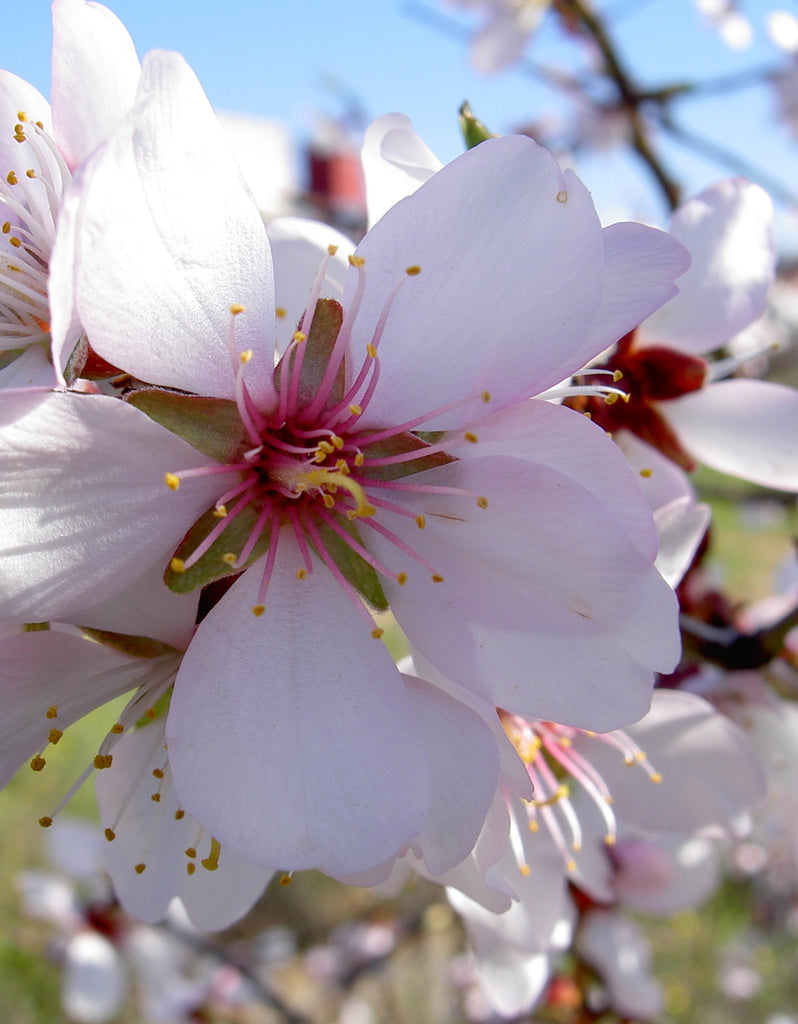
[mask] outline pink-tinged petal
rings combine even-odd
[[[387,566],[408,574],[406,587],[385,578],[383,587],[399,624],[428,661],[496,705],[522,715],[603,730],[639,718],[649,707],[652,668],[670,672],[679,654],[675,596],[629,538],[623,526],[586,489],[551,468],[498,456],[463,460],[413,477],[414,485],[462,488],[465,494],[416,493],[406,499],[411,510],[426,516],[426,527],[419,531],[412,519],[380,516],[408,545],[425,557],[442,582],[434,582],[428,571],[397,555],[396,548],[374,531],[367,536],[369,545]],[[488,496],[488,508],[477,508],[477,495]],[[402,492],[390,494],[398,504]]]
[[[434,419],[425,429],[456,428],[485,414],[482,391],[490,391],[495,409],[540,392],[579,368],[573,359],[599,306],[602,286],[603,246],[601,232],[589,192],[571,172],[562,173],[551,154],[525,137],[490,139],[443,168],[409,197],[388,211],[363,239],[356,253],[366,260],[362,271],[351,270],[344,305],[352,303],[359,273],[365,273],[365,290],[352,333],[353,373],[357,372],[393,289],[404,281],[392,305],[379,347],[380,383],[361,424],[401,423],[457,400],[466,403]],[[407,267],[421,267],[421,273],[403,281]]]
[[[61,1000],[63,1011],[70,1020],[89,1022],[104,1022],[113,1020],[123,1008],[127,992],[127,971],[119,953],[110,940],[95,931],[86,929],[69,938],[64,954]]]
[[[600,308],[588,331],[581,350],[585,363],[637,327],[651,314],[679,293],[690,263],[690,254],[682,245],[667,233],[637,223],[617,223],[602,229],[604,251],[604,281]]]
[[[620,1016],[640,1020],[650,1020],[659,1017],[662,1011],[662,992],[651,971],[651,951],[643,932],[635,923],[611,910],[591,910],[583,919],[576,934],[575,949],[600,975],[609,989],[612,1006]]]
[[[188,528],[238,476],[226,473],[190,478],[175,493],[165,485],[164,474],[194,467],[212,467],[216,464],[131,406],[107,396],[29,391],[0,392],[0,472],[4,481],[4,527],[0,543],[4,569],[0,581],[0,616],[25,621],[44,621],[74,614],[124,590],[155,563],[164,565]]]
[[[612,852],[615,866],[614,887],[616,896],[628,908],[642,913],[668,916],[702,904],[710,897],[719,884],[721,876],[721,860],[724,844],[716,839],[695,835],[686,838],[679,834],[639,838],[622,838]]]
[[[0,390],[5,389],[30,387],[49,388],[56,384],[52,365],[48,360],[44,350],[40,345],[30,345],[23,353],[0,371]]]
[[[83,627],[155,639],[181,650],[187,646],[193,634],[200,591],[189,594],[176,594],[163,585],[164,565],[159,562],[150,567],[140,578],[114,596],[113,600],[106,600],[87,608],[83,608],[73,616],[66,616],[64,620]]]
[[[254,399],[265,409],[274,403],[273,372],[274,318],[271,258],[264,225],[231,154],[224,133],[192,71],[177,53],[153,52],[145,59],[137,105],[72,185],[80,190],[79,202],[67,204],[62,217],[75,219],[65,230],[65,237],[74,236],[74,244],[57,245],[53,260],[63,260],[61,281],[73,283],[76,309],[95,350],[109,362],[146,381],[233,400],[238,359],[231,359],[227,339],[233,323],[235,351],[253,351],[243,377]],[[232,320],[230,305],[243,305],[246,311]],[[65,314],[58,323],[62,332],[72,317]]]
[[[477,443],[452,434],[447,437],[447,451],[458,457],[507,455],[557,470],[582,485],[620,520],[642,553],[653,560],[657,546],[656,531],[639,480],[631,473],[624,455],[603,431],[585,417],[566,408],[545,401],[529,400],[493,414],[476,424],[468,433],[470,438],[477,437]],[[597,465],[601,465],[601,472],[596,472]]]
[[[369,228],[378,221],[386,211],[401,199],[413,193],[436,172],[441,168],[442,164],[416,133],[409,118],[399,113],[391,113],[377,119],[366,129],[361,156],[365,181]]]
[[[657,569],[670,586],[677,587],[690,566],[709,525],[711,517],[711,507],[703,503],[696,503],[685,495],[656,510],[654,516],[659,538],[659,548],[655,564]]]
[[[718,348],[751,323],[764,311],[766,297],[774,276],[775,248],[772,233],[772,203],[763,189],[742,178],[733,178],[713,185],[678,209],[671,220],[670,233],[686,246],[693,258],[690,269],[679,282],[679,295],[651,317],[641,328],[640,339],[643,343],[666,344],[690,353],[699,354]]]
[[[348,264],[348,255],[353,249],[352,241],[336,229],[320,222],[296,217],[282,217],[271,221],[267,228],[274,266],[277,349],[281,353],[285,351],[300,323],[307,306],[314,280],[324,259],[328,258],[326,274],[319,296],[341,300]],[[327,251],[330,246],[337,247],[337,252],[330,256]]]
[[[429,683],[411,676],[406,676],[406,685],[420,724],[427,751],[433,788],[433,802],[427,823],[422,831],[413,841],[413,847],[420,851],[429,872],[436,876],[455,866],[469,855],[479,835],[496,789],[499,766],[499,754],[490,726],[472,710]]]
[[[89,712],[134,687],[137,679],[148,665],[78,636],[50,630],[19,633],[0,643],[0,694],[4,710],[0,732],[0,787],[7,783],[21,764],[48,745],[48,738],[54,727],[62,731]],[[47,717],[47,711],[56,708],[55,717]]]
[[[292,869],[317,867],[335,875],[349,875],[384,862],[423,829],[430,809],[431,789],[427,756],[415,710],[385,646],[375,639],[330,573],[319,563],[305,580],[295,578],[303,559],[290,529],[282,528],[263,616],[253,617],[264,563],[257,563],[242,576],[198,628],[178,675],[168,720],[167,736],[175,785],[185,807],[217,839],[251,860]]]
[[[605,780],[613,796],[613,810],[617,818],[644,830],[657,833],[674,832],[684,834],[710,825],[727,826],[737,816],[763,800],[765,795],[764,769],[743,732],[700,697],[682,691],[658,690],[654,694],[650,712],[638,723],[625,730],[645,753],[652,768],[662,779],[657,783],[640,764],[626,765],[623,753],[600,739],[586,734],[574,737],[574,749],[583,754]]]
[[[226,927],[245,914],[261,895],[272,874],[272,869],[245,860],[223,846],[217,860],[212,855],[211,838],[193,818],[183,812],[175,791],[165,747],[164,720],[131,731],[114,746],[112,766],[96,775],[96,790],[103,826],[111,830],[115,838],[104,846],[104,861],[120,901],[127,911],[143,921],[155,922],[165,918],[172,898],[180,898],[195,926],[202,930],[216,930]]]
[[[487,74],[498,72],[519,60],[528,41],[540,21],[548,6],[546,0],[538,0],[538,2],[520,8],[515,6],[508,9],[496,9],[488,22],[473,39],[470,54],[471,64],[476,71]]]
[[[18,177],[30,167],[31,153],[29,147],[22,145],[14,139],[14,126],[20,122],[20,113],[30,122],[41,122],[47,132],[51,132],[50,105],[37,89],[24,80],[6,70],[0,70],[0,173],[4,179],[10,171],[14,171]]]
[[[83,0],[53,0],[52,102],[55,137],[63,156],[72,170],[109,136],[133,105],[141,70],[133,42],[121,21],[104,5]]]
[[[765,486],[784,491],[798,491],[798,392],[787,386],[765,381],[734,379],[711,384],[700,391],[660,405],[661,410],[677,433],[685,449],[700,461],[717,470]]]

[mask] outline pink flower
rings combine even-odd
[[[381,864],[423,834],[439,796],[435,746],[448,720],[475,768],[464,838],[444,859],[455,864],[472,846],[496,784],[495,739],[479,716],[435,688],[404,682],[383,644],[372,613],[388,607],[426,658],[449,666],[466,688],[505,708],[605,728],[636,718],[648,705],[652,669],[669,669],[678,655],[674,596],[653,567],[657,537],[647,504],[619,451],[584,417],[531,397],[561,380],[671,294],[685,254],[668,236],[633,225],[616,229],[609,248],[583,185],[528,138],[497,139],[460,158],[379,221],[351,258],[342,304],[317,303],[323,266],[300,327],[275,367],[271,256],[259,217],[220,136],[220,129],[194,77],[177,56],[157,53],[146,58],[137,107],[83,171],[68,201],[55,261],[59,296],[54,344],[60,365],[69,354],[65,328],[77,312],[98,355],[156,389],[138,391],[129,401],[66,393],[4,396],[10,422],[3,435],[15,505],[6,544],[19,558],[6,612],[36,619],[68,614],[166,561],[169,587],[183,593],[211,584],[209,605],[178,671],[166,731],[175,789],[182,804],[222,845],[262,863],[348,875]],[[603,683],[587,685],[601,663]]]

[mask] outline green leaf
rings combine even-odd
[[[472,112],[470,105],[466,100],[459,109],[459,125],[467,150],[472,149],[488,139],[496,137]]]
[[[367,464],[355,471],[357,480],[395,480],[454,462],[457,458],[440,451],[431,452],[428,456],[423,454],[424,449],[428,447],[427,443],[412,433],[404,433],[378,442],[365,445],[362,450],[367,460],[371,458],[382,458],[412,452],[419,452],[418,457],[394,464],[371,467]]]
[[[388,603],[383,591],[376,571],[331,528],[322,521],[318,526],[319,535],[324,547],[347,581],[368,603],[375,610],[381,612],[388,610]],[[362,540],[353,522],[343,517],[337,516],[336,521],[351,537],[362,545]]]
[[[223,399],[189,395],[155,389],[146,389],[133,392],[126,401],[175,434],[181,437],[199,451],[221,463],[229,463],[235,461],[246,441],[244,428],[235,402]]]
[[[182,572],[173,570],[171,561],[164,573],[164,582],[169,589],[176,593],[189,593],[216,580],[241,572],[260,558],[268,549],[271,533],[271,525],[268,521],[244,565],[234,567],[222,559],[225,554],[239,555],[255,528],[263,506],[255,501],[237,514],[197,562]],[[175,558],[184,563],[221,521],[210,508],[190,529],[175,552]]]
[[[298,403],[300,408],[307,406],[317,394],[328,365],[331,353],[337,339],[343,319],[343,310],[340,303],[333,299],[318,299],[307,338],[299,347],[293,346],[284,357],[290,359],[289,381],[297,353],[302,352],[302,365],[299,383]],[[328,402],[328,407],[337,404],[343,398],[345,382],[344,365],[342,361],[338,369]],[[275,371],[275,386],[279,391],[281,374],[279,364]]]

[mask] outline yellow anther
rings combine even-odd
[[[221,560],[226,564],[232,567],[236,565],[237,557],[234,553],[227,552],[221,556]]]
[[[7,234],[10,232],[11,226],[10,222],[8,221],[7,221],[3,223],[2,228],[2,233]]]
[[[184,573],[186,571],[184,561],[174,556],[170,561],[170,567],[173,572],[180,574]]]
[[[148,720],[155,720],[157,716],[157,712],[154,707],[150,707],[145,710],[144,715]]]
[[[322,496],[323,503],[325,507],[329,509],[333,508],[335,503],[334,499],[332,495],[328,493],[324,493]]]
[[[375,346],[371,343],[367,343],[366,350],[367,348],[367,353],[370,358],[376,358],[377,354],[377,350]]]
[[[536,819],[530,819],[528,822],[528,827],[529,831],[535,833],[539,831],[539,825]]]
[[[110,732],[116,735],[120,735],[125,732],[125,727],[120,723],[116,723],[111,727]]]
[[[21,122],[27,122],[28,118],[26,112],[22,110],[17,112],[17,120]]]
[[[54,745],[57,744],[63,735],[63,731],[54,728],[50,730],[48,737],[50,744]]]
[[[630,402],[631,396],[630,394],[625,392],[621,394],[621,397],[624,402],[624,403],[628,404]]]
[[[639,471],[639,475],[644,478],[650,478],[653,472],[651,468],[643,468]]]
[[[407,574],[404,572],[399,572],[396,576],[396,581],[398,584],[403,586],[407,581]]]
[[[491,401],[491,393],[485,389],[481,394],[481,400],[486,404]]]
[[[567,202],[568,197],[568,193],[564,190],[559,190],[556,196],[557,202],[563,204]]]
[[[361,406],[353,403],[349,405],[349,410],[353,415],[357,416],[361,415],[363,411]]]
[[[464,434],[464,439],[470,443],[477,443],[478,440],[477,435],[469,431]]]
[[[97,754],[94,759],[93,762],[94,767],[99,770],[110,768],[113,760],[112,755],[108,754]]]
[[[52,826],[53,822],[52,818],[48,816],[42,816],[38,821],[39,825],[44,828],[48,828]]]
[[[431,580],[436,583],[444,581],[444,577],[438,574],[434,574],[431,576]]]
[[[165,775],[164,771],[158,768],[152,770],[152,775],[157,779],[164,779]]]
[[[421,272],[421,267],[417,265],[413,265],[405,268],[405,273],[409,276],[418,276]]]
[[[46,714],[46,718],[51,719],[55,719],[57,716],[57,708],[54,704],[48,708]]]
[[[376,639],[381,639],[384,634],[384,629],[379,627],[375,627],[371,632],[371,636]]]
[[[196,865],[192,862],[189,861],[186,865],[186,872],[188,876],[192,876],[196,870]]]
[[[560,746],[568,748],[572,746],[572,741],[569,737],[561,736],[558,741]]]
[[[348,257],[348,261],[351,266],[359,268],[365,265],[365,260],[363,257],[353,254]]]
[[[174,819],[177,820],[181,820],[185,817],[185,813],[182,809],[178,809],[175,813],[174,815]]]
[[[116,835],[113,829],[107,827],[104,831],[104,835],[107,841],[111,842],[115,839]]]
[[[257,617],[262,616],[265,610],[265,605],[260,604],[253,606],[252,611],[253,615]]]
[[[355,467],[360,467],[363,465],[365,458],[364,454],[362,452],[358,452],[353,459]]]
[[[275,310],[275,316],[279,319],[283,319],[287,316],[287,312],[284,307],[277,306]]]
[[[481,496],[477,498],[477,503],[478,507],[482,509],[486,509],[489,503],[487,497]]]
[[[426,517],[422,514],[418,514],[415,518],[415,522],[419,529],[424,529],[426,525]]]
[[[137,863],[134,868],[135,872],[140,875],[144,872],[146,868],[146,864],[142,863]]]
[[[303,566],[298,569],[296,573],[296,579],[299,581],[304,580],[308,574],[307,569]]]
[[[328,255],[333,256],[338,252],[338,246],[334,244],[329,244],[327,248]]]
[[[229,312],[234,316],[236,316],[245,311],[245,307],[240,304],[231,304],[229,308]]]
[[[531,867],[526,863],[521,863],[519,867],[520,872],[523,877],[529,877],[531,873]]]
[[[21,248],[21,242],[19,238],[15,236],[11,236],[9,239],[9,243],[16,248]]]
[[[225,505],[214,506],[213,515],[218,518],[224,518],[227,514],[227,509]]]
[[[208,871],[215,871],[219,865],[219,858],[221,850],[220,843],[215,838],[211,838],[211,848],[208,857],[201,861],[201,865]]]
[[[246,365],[252,360],[253,356],[253,350],[247,349],[242,351],[239,355],[239,360],[242,365]]]
[[[604,396],[604,401],[606,405],[612,405],[617,402],[619,397],[618,393],[614,392],[611,392]]]
[[[606,846],[611,846],[615,845],[616,841],[616,837],[611,834],[607,834],[604,838],[604,842]]]
[[[619,369],[615,369],[613,372],[613,382],[618,383],[623,377],[623,372]]]
[[[292,876],[290,875],[286,874],[280,877],[280,885],[284,887],[290,885],[292,881]]]
[[[180,480],[179,476],[171,472],[167,472],[164,477],[166,485],[173,491],[178,491],[180,484]]]
[[[13,185],[17,184],[18,180],[16,175],[14,171],[10,171],[6,177],[7,184]]]
[[[25,171],[26,175],[29,179],[33,179],[36,178],[36,174],[34,169],[29,169]]]
[[[344,443],[343,439],[336,435],[332,435],[330,440],[333,445],[335,449],[340,450],[344,447]]]
[[[663,782],[663,777],[661,773],[655,771],[649,775],[651,781],[657,784]]]
[[[196,859],[197,855],[197,850],[193,847],[188,847],[184,852],[187,857],[192,859]]]
[[[318,443],[317,447],[317,451],[326,455],[332,454],[335,450],[332,444],[325,440],[323,440]]]
[[[30,767],[33,771],[38,772],[42,771],[46,764],[45,758],[37,755],[30,760]]]
[[[151,795],[150,799],[154,802],[159,803],[161,799],[161,794],[157,792],[156,792],[152,794]]]
[[[35,124],[39,129],[44,130],[44,126],[43,122],[39,121],[36,121]]]
[[[350,475],[351,471],[347,462],[344,458],[338,458],[336,462],[335,466],[337,470],[345,475]]]
[[[298,330],[293,334],[292,339],[297,344],[307,341],[307,336],[302,332]]]
[[[575,872],[577,867],[576,861],[572,858],[566,862],[566,871],[570,874]]]

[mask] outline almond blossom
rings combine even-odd
[[[52,108],[33,86],[8,71],[0,71],[0,204],[3,224],[0,239],[0,351],[13,352],[35,343],[49,344],[50,318],[48,295],[49,265],[64,193],[76,169],[113,129],[132,105],[141,70],[134,46],[122,23],[104,6],[79,0],[55,0],[52,6],[53,25]],[[73,346],[80,336],[80,324],[71,325],[70,340]]]
[[[449,0],[457,6],[468,9],[475,8],[487,15],[486,22],[476,34],[471,45],[471,61],[474,68],[480,72],[489,73],[500,71],[519,60],[527,43],[537,28],[550,5],[551,0]]]
[[[737,367],[735,358],[710,359],[763,313],[774,270],[775,254],[770,231],[771,201],[762,189],[739,177],[718,183],[680,207],[673,215],[668,229],[691,251],[692,265],[680,283],[680,293],[622,340],[600,365],[620,372],[627,399],[610,404],[587,399],[572,401],[620,439],[627,430],[689,471],[700,461],[716,469],[767,486],[784,490],[798,490],[798,455],[793,439],[798,428],[798,394],[791,387],[766,381],[724,378]]]
[[[5,391],[2,466],[12,483],[2,613],[25,620],[72,616],[160,566],[176,594],[206,588],[204,615],[178,669],[165,729],[178,801],[217,841],[252,861],[294,869],[315,866],[341,877],[380,864],[423,835],[439,796],[435,743],[448,719],[480,768],[469,782],[474,805],[465,834],[434,870],[463,859],[485,815],[498,771],[493,734],[478,715],[443,692],[404,683],[383,643],[375,614],[388,609],[428,660],[447,665],[467,690],[511,710],[603,729],[637,718],[648,706],[652,669],[669,670],[678,655],[674,597],[653,566],[657,535],[645,498],[618,449],[593,425],[567,409],[529,399],[560,381],[668,298],[686,262],[683,249],[663,233],[627,224],[603,234],[585,187],[528,138],[497,139],[458,159],[382,218],[352,254],[341,303],[321,299],[323,261],[298,328],[274,367],[275,314],[270,251],[262,224],[194,75],[176,54],[153,53],[145,60],[137,106],[81,171],[66,202],[52,270],[54,352],[59,368],[70,359],[69,324],[80,320],[97,355],[139,380],[127,402],[101,395]]]

